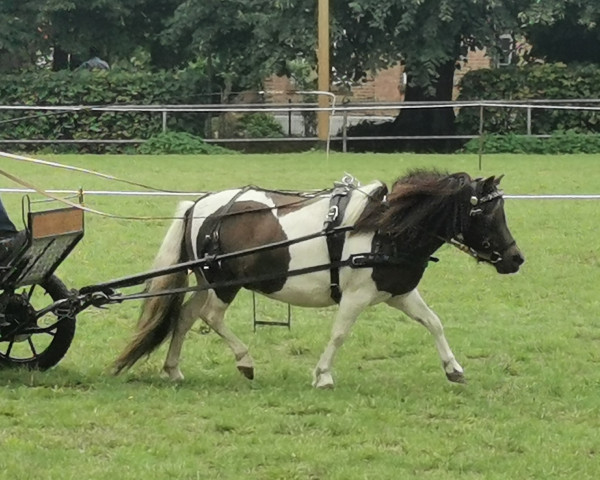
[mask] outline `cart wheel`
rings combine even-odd
[[[23,289],[10,295],[4,313],[4,319],[0,318],[0,354],[0,367],[25,367],[31,369],[45,370],[55,365],[63,358],[70,346],[75,333],[76,323],[76,317],[50,313],[36,320],[35,312],[62,298],[66,298],[69,292],[65,285],[55,276],[51,276],[43,284],[35,285]],[[22,325],[29,327],[38,327],[40,331],[12,334],[16,327]]]

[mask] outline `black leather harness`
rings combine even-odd
[[[205,279],[208,283],[213,283],[216,277],[221,270],[222,266],[220,261],[214,260],[222,253],[220,241],[220,233],[223,217],[228,214],[230,210],[239,197],[251,188],[247,186],[239,190],[224,206],[220,207],[220,214],[214,220],[214,224],[209,228],[208,232],[197,243],[198,258],[207,258],[208,260],[202,267],[202,272]],[[196,203],[202,199],[201,197]],[[192,212],[191,208],[188,212]]]
[[[335,303],[339,303],[342,296],[340,285],[340,268],[346,267],[355,268],[371,268],[385,265],[390,266],[408,264],[422,264],[421,259],[415,259],[412,255],[400,253],[394,241],[386,235],[376,232],[371,251],[367,253],[350,255],[345,261],[341,260],[347,233],[352,230],[352,226],[341,227],[342,222],[353,191],[357,186],[353,178],[347,175],[341,182],[336,182],[329,201],[329,209],[322,227],[321,235],[325,236],[329,256],[330,288],[330,295]],[[221,262],[218,258],[222,254],[220,242],[220,229],[223,216],[227,214],[241,195],[250,188],[246,187],[238,192],[224,205],[219,209],[221,214],[214,218],[214,224],[208,226],[208,231],[199,239],[197,244],[198,258],[203,258],[207,260],[201,267],[203,275],[208,283],[217,286],[225,286],[232,282],[218,280],[218,274],[222,267]],[[425,268],[429,261],[438,261],[433,257],[429,257],[423,261]],[[314,269],[309,267],[306,272],[323,270],[323,268]]]
[[[351,181],[343,181],[335,185],[330,200],[328,213],[325,221],[323,225],[323,233],[329,232],[340,225],[343,219],[346,208],[350,200],[351,189],[355,187]],[[332,266],[330,270],[330,294],[332,299],[338,304],[341,299],[341,290],[339,284],[339,267],[336,266],[341,259],[345,240],[346,232],[335,232],[325,236],[329,255]]]
[[[395,241],[387,235],[376,232],[374,237],[371,251],[367,253],[350,255],[346,261],[341,261],[347,231],[338,231],[331,233],[333,229],[340,227],[347,207],[351,198],[352,191],[357,186],[351,176],[345,176],[341,182],[336,182],[330,200],[328,213],[323,227],[330,259],[330,296],[336,303],[340,302],[342,294],[339,282],[339,269],[345,266],[353,268],[372,268],[376,266],[396,266],[410,264],[416,264],[420,267],[426,268],[430,261],[437,262],[436,257],[418,258],[411,254],[398,251],[398,247]]]

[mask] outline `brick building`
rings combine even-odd
[[[337,105],[347,102],[357,103],[364,102],[401,102],[403,98],[403,67],[398,65],[387,69],[383,70],[372,76],[368,77],[359,84],[352,87],[350,92],[341,90],[333,86],[331,91],[336,94]],[[268,79],[265,83],[265,96],[263,100],[274,103],[285,103],[289,101],[301,103],[306,102],[307,98],[301,95],[291,95],[287,92],[297,90],[288,77],[274,77]],[[468,53],[467,61],[461,63],[460,68],[457,68],[454,77],[454,99],[458,94],[458,86],[462,77],[470,70],[490,67],[492,63],[491,59],[485,55],[485,51],[479,50]],[[275,119],[280,122],[285,131],[295,135],[314,135],[314,125],[307,125],[307,119],[298,113],[292,115],[282,114],[274,114]],[[345,120],[348,126],[355,124],[363,120],[380,121],[389,121],[394,119],[398,113],[398,110],[387,110],[357,111],[347,115]],[[339,133],[343,127],[344,119],[338,115],[331,117],[331,129],[333,134]]]
[[[340,91],[333,87],[332,91],[347,100],[354,102],[395,102],[403,100],[403,88],[402,81],[403,67],[398,65],[387,69],[383,70],[372,76],[368,77],[358,85],[353,86],[350,93]],[[460,68],[457,68],[454,78],[455,91],[454,98],[458,93],[458,86],[462,77],[469,70],[484,68],[489,68],[491,64],[490,58],[481,49],[469,53],[466,61],[461,63]],[[288,78],[281,77],[272,77],[265,82],[265,92],[283,92],[295,89]],[[274,93],[269,96],[276,102],[286,101],[290,96]]]

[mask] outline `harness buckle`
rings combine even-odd
[[[336,220],[339,214],[339,209],[337,205],[332,205],[329,210],[327,214],[327,217],[326,222],[332,222]]]
[[[353,268],[359,268],[363,267],[368,266],[369,256],[365,254],[355,254],[350,257],[350,266]]]
[[[360,182],[352,175],[346,172],[345,173],[341,180],[339,181],[334,182],[334,186],[339,187],[353,187],[355,188],[360,186]]]

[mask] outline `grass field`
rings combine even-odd
[[[237,373],[230,351],[215,334],[202,335],[196,326],[184,346],[182,369],[187,379],[179,386],[160,378],[165,347],[121,377],[110,376],[110,365],[126,343],[135,325],[139,304],[131,302],[81,313],[73,345],[62,362],[49,372],[0,371],[0,469],[3,479],[390,479],[419,478],[451,479],[598,478],[600,473],[600,243],[598,237],[600,202],[593,200],[506,200],[508,223],[527,260],[519,275],[501,276],[450,247],[439,249],[440,262],[429,266],[419,290],[444,323],[448,339],[470,382],[465,386],[447,383],[431,338],[425,329],[382,305],[364,312],[335,361],[336,390],[320,391],[310,388],[311,372],[328,339],[334,310],[293,309],[292,329],[266,327],[252,333],[251,295],[244,291],[229,311],[229,325],[250,347],[256,366],[256,379],[250,383]],[[481,175],[506,173],[502,186],[508,194],[547,193],[600,193],[600,156],[485,156],[481,173],[475,156],[352,155],[312,153],[296,155],[195,157],[64,156],[43,157],[167,189],[202,191],[251,184],[277,188],[307,189],[328,187],[347,170],[365,183],[375,178],[390,182],[410,168],[424,166]],[[79,287],[148,270],[168,224],[163,221],[130,221],[87,215],[85,239],[59,269],[59,275],[69,287]],[[132,189],[124,185],[78,173],[0,159],[0,167],[44,188]],[[141,197],[86,197],[89,207],[121,215],[171,216],[177,201],[172,198]],[[260,298],[261,314],[272,319],[286,315],[286,306]],[[20,210],[20,196],[3,194],[3,200],[16,219]],[[16,186],[2,178],[0,186]]]

